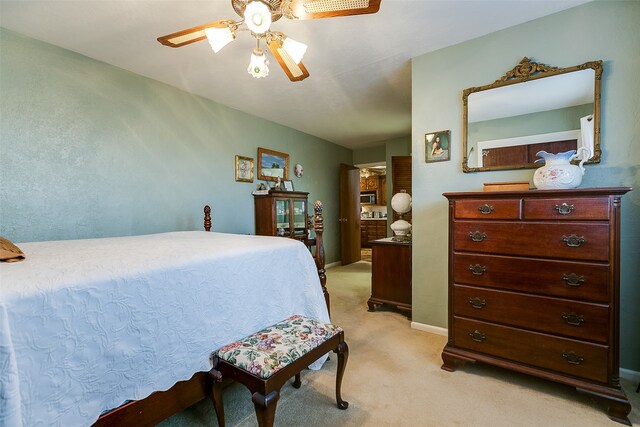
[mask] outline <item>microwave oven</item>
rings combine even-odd
[[[376,193],[374,192],[372,193],[361,193],[360,196],[360,203],[363,205],[375,205],[376,203]]]

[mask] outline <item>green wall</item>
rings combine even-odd
[[[353,164],[358,165],[368,164],[381,162],[385,162],[385,145],[386,144],[382,143],[376,146],[357,149],[353,149]]]
[[[254,233],[254,210],[251,192],[258,184],[234,182],[235,154],[256,158],[258,146],[289,153],[291,166],[301,162],[305,172],[302,178],[293,177],[295,189],[310,192],[310,201],[323,200],[325,208],[325,238],[328,262],[339,260],[338,193],[339,164],[353,161],[350,150],[286,127],[234,110],[212,101],[69,51],[0,28],[0,234],[16,242],[130,235],[169,231],[202,229],[202,205],[211,204],[213,211],[213,230],[223,232]]]
[[[412,62],[413,221],[413,318],[416,322],[442,327],[447,327],[447,202],[441,193],[455,191],[481,191],[483,182],[532,180],[533,170],[462,173],[462,89],[491,83],[514,67],[525,55],[552,66],[567,67],[593,60],[603,60],[601,138],[603,155],[601,164],[588,166],[581,187],[631,186],[636,189],[622,198],[621,259],[621,367],[640,372],[640,282],[640,155],[640,119],[638,107],[640,96],[640,57],[637,50],[640,44],[640,1],[596,1],[415,58]],[[423,134],[440,129],[451,129],[452,143],[451,161],[425,164]]]

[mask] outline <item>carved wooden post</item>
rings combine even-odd
[[[322,202],[318,200],[314,204],[314,229],[316,236],[316,249],[315,260],[322,289],[329,314],[330,314],[330,297],[326,287],[325,260],[325,255],[323,243],[323,228],[324,230],[322,211],[323,209]]]
[[[211,214],[211,209],[209,205],[205,205],[204,210],[204,227],[205,231],[209,232],[211,228],[211,217],[210,212]]]

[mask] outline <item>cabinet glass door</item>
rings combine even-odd
[[[306,201],[302,200],[293,200],[293,211],[294,232],[296,237],[304,237],[306,232]]]
[[[278,236],[291,236],[290,206],[289,200],[275,200],[276,212],[276,232]]]

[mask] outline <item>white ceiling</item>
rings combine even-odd
[[[282,18],[271,27],[309,46],[303,61],[311,76],[302,82],[291,83],[274,59],[270,57],[270,75],[263,79],[254,79],[246,71],[250,54],[255,42],[245,31],[216,55],[205,41],[174,49],[160,45],[156,37],[223,18],[238,19],[229,0],[151,0],[5,1],[0,2],[0,26],[168,84],[226,105],[350,148],[358,148],[373,145],[380,141],[411,134],[411,75],[410,58],[581,4],[586,0],[383,0],[378,14],[305,21],[293,21]]]

